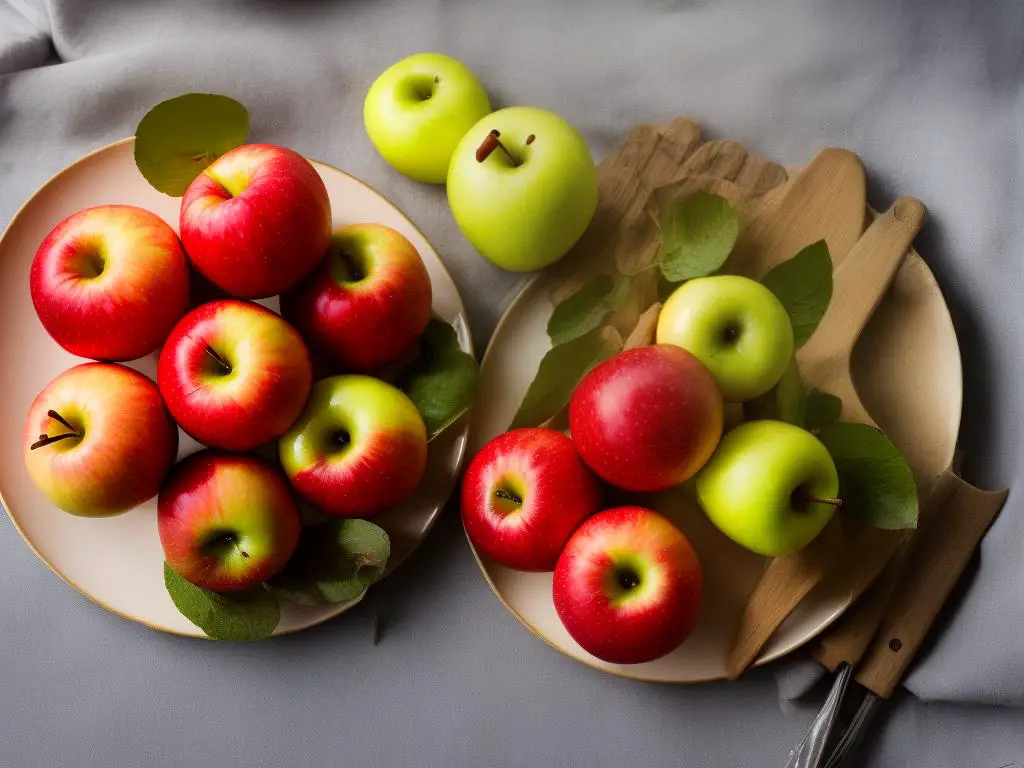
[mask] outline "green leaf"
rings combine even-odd
[[[795,256],[775,266],[761,280],[780,300],[790,317],[793,327],[795,344],[798,348],[811,337],[825,313],[831,300],[833,287],[832,263],[827,246],[823,239],[806,247]]]
[[[223,593],[214,592],[195,585],[181,577],[165,563],[164,568],[164,583],[172,601],[181,613],[213,639],[231,641],[252,641],[269,637],[277,626],[280,616],[280,609],[276,598],[262,585],[243,592]]]
[[[151,109],[142,119],[136,129],[134,152],[137,167],[150,184],[159,191],[174,197],[181,197],[195,178],[219,156],[245,142],[249,129],[249,115],[244,106],[229,97],[213,94],[191,93],[161,102]]]
[[[805,428],[811,431],[816,432],[838,421],[842,412],[842,402],[839,397],[815,388],[811,388],[807,395],[805,407]]]
[[[803,427],[805,420],[806,394],[795,359],[792,359],[776,386],[763,395],[745,403],[745,411],[749,419],[774,419]]]
[[[840,496],[844,501],[843,509],[857,515],[870,525],[887,530],[917,528],[918,502],[915,482],[906,460],[884,433],[877,428],[857,423],[837,422],[821,429],[818,436],[832,456],[840,477]]]
[[[688,197],[671,203],[662,213],[659,224],[662,237],[659,252],[660,267],[665,278],[674,283],[711,274],[721,268],[730,254],[740,233],[740,214],[725,198],[698,190]]]
[[[541,361],[536,375],[528,389],[512,423],[511,429],[540,425],[558,413],[568,402],[577,384],[593,367],[621,350],[622,342],[615,330],[608,327],[601,327],[592,330],[582,336],[550,349]]]
[[[310,606],[345,602],[358,598],[382,575],[390,555],[390,542],[387,533],[380,527],[368,521],[359,519],[338,519],[312,525],[304,529],[297,550],[283,570],[268,582],[272,589],[286,599],[297,604]]]
[[[627,276],[602,274],[585,284],[575,293],[565,299],[556,306],[548,322],[547,331],[553,345],[563,344],[581,336],[603,324],[611,313],[619,308],[627,295],[631,280]]]
[[[479,382],[479,369],[475,358],[461,349],[455,330],[452,326],[436,318],[432,318],[420,340],[421,348],[419,356],[398,376],[397,385],[411,398],[423,417],[431,440],[457,421],[472,405],[475,399]]]

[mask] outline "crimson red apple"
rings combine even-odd
[[[157,378],[160,390],[173,416],[184,431],[205,445],[231,450],[244,451],[277,438],[289,428],[301,412],[311,387],[312,370],[309,352],[296,330],[277,314],[256,303],[236,300],[222,300],[204,304],[188,313],[173,329],[160,354]]]
[[[427,453],[426,427],[419,411],[405,393],[384,381],[361,375],[344,375],[323,379],[314,386],[303,414],[279,441],[279,456],[288,478],[302,497],[328,514],[344,517],[367,517],[380,512],[402,500],[414,490],[426,469]]]
[[[140,208],[121,204],[89,208],[65,218],[45,237],[34,258],[30,275],[30,289],[34,307],[45,329],[60,346],[75,355],[102,360],[131,360],[154,352],[186,309],[189,292],[188,264],[176,234],[160,217]]]
[[[326,256],[310,276],[293,290],[282,296],[282,314],[292,322],[311,346],[350,372],[372,372],[394,361],[411,348],[426,327],[431,315],[431,287],[429,275],[415,247],[400,233],[378,224],[356,224],[339,229],[333,234]]]
[[[475,548],[482,554],[508,567],[526,571],[552,571],[568,539],[582,521],[599,509],[601,494],[599,483],[582,462],[571,440],[562,433],[551,429],[525,428],[505,433],[492,440],[474,457],[463,479],[461,505],[464,527]]]
[[[702,574],[698,558],[686,536],[664,516],[644,507],[628,506],[603,511],[584,522],[569,541],[554,570],[553,595],[556,612],[573,639],[590,654],[610,663],[631,664],[654,660],[676,649],[691,634],[700,614]]]
[[[175,466],[158,499],[158,530],[168,566],[185,579],[201,587],[215,591],[226,592],[248,589],[268,579],[279,571],[295,551],[300,536],[301,522],[298,507],[282,474],[258,457],[205,450],[190,456]]]
[[[570,401],[570,429],[573,441],[587,465],[609,483],[631,491],[654,491],[674,486],[688,479],[710,458],[721,437],[723,426],[723,400],[712,375],[696,357],[679,347],[659,344],[628,350],[598,365],[579,384]]]
[[[139,372],[118,364],[86,363],[74,367],[54,379],[36,397],[29,410],[24,430],[23,451],[29,477],[54,505],[78,516],[107,516],[124,512],[155,496],[176,455],[178,434],[154,383]]]
[[[185,249],[194,266],[209,280],[235,297],[262,298],[281,293],[292,287],[312,271],[323,255],[328,243],[332,223],[331,208],[326,189],[318,173],[306,159],[291,150],[272,145],[256,144],[238,147],[222,155],[195,178],[183,197],[180,215],[180,232]]]

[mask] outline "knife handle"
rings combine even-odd
[[[903,580],[898,584],[883,616],[874,640],[864,656],[856,678],[858,682],[883,698],[891,697],[987,529],[1006,501],[1008,490],[989,492],[973,487],[950,471],[941,476],[933,492],[937,497],[936,515],[920,535],[909,556]]]
[[[895,536],[895,551],[881,572],[861,595],[862,584],[844,585],[855,602],[823,635],[814,651],[814,658],[830,671],[834,672],[843,664],[857,666],[874,638],[886,607],[904,570],[912,539],[909,531],[890,532]],[[847,571],[859,576],[859,571],[852,568]]]

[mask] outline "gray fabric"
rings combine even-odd
[[[88,150],[131,133],[140,116],[159,99],[192,90],[229,93],[250,107],[254,139],[278,142],[350,170],[390,196],[425,230],[456,276],[481,350],[517,281],[481,260],[456,231],[440,190],[417,185],[392,172],[374,153],[361,128],[361,97],[377,72],[409,52],[438,49],[462,59],[481,77],[498,105],[533,104],[554,109],[580,128],[598,159],[623,137],[630,123],[691,113],[713,131],[781,161],[800,164],[825,144],[858,150],[869,166],[872,202],[883,206],[899,192],[919,195],[931,210],[919,247],[938,275],[956,316],[968,382],[963,435],[967,478],[984,486],[1021,485],[1022,291],[1024,123],[1024,6],[1018,2],[840,0],[575,2],[278,2],[259,0],[177,3],[0,0],[0,73],[0,140],[0,224],[50,175]],[[811,716],[814,695],[792,703],[818,676],[810,663],[792,665],[753,674],[745,682],[684,688],[643,685],[598,674],[557,655],[519,626],[492,596],[471,559],[453,508],[419,553],[378,589],[372,602],[388,619],[380,646],[371,646],[367,606],[316,630],[266,644],[240,647],[165,637],[107,614],[68,589],[38,561],[9,524],[0,524],[0,766],[219,765],[372,766],[779,765]],[[908,688],[876,731],[865,765],[939,767],[1024,765],[1024,716],[1017,710],[966,703],[1024,705],[1024,512],[1016,492],[982,547],[980,564],[908,681]]]

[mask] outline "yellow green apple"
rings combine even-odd
[[[422,53],[405,58],[385,70],[372,85],[365,98],[363,112],[365,128],[371,141],[386,161],[398,171],[418,181],[437,184],[445,182],[452,154],[466,131],[492,110],[487,95],[475,76],[459,61],[439,53]]]
[[[672,293],[659,315],[656,337],[657,343],[677,345],[691,352],[712,372],[726,401],[746,401],[762,395],[778,383],[790,362],[795,347],[791,321],[783,305],[770,290],[754,280],[740,276],[720,275],[689,280]]]
[[[783,556],[801,549],[812,541],[831,519],[838,503],[839,481],[835,465],[827,449],[814,435],[796,426],[777,420],[748,421],[723,436],[716,452],[695,478],[698,502],[710,521],[730,538],[750,550],[771,557]]]
[[[496,111],[478,122],[464,136],[455,151],[447,175],[447,196],[454,217],[466,238],[487,258],[505,270],[528,271],[542,268],[560,259],[583,234],[596,210],[598,196],[595,167],[587,145],[575,128],[558,116],[540,108],[514,107]]]

